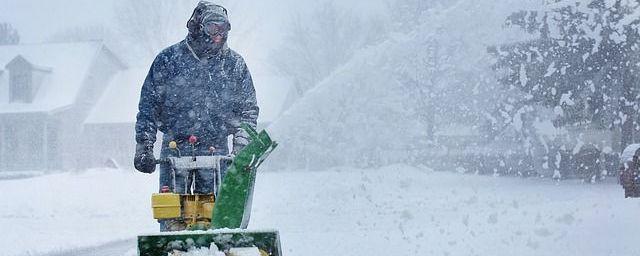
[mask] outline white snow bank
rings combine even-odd
[[[30,179],[0,180],[0,222],[1,232],[0,247],[4,249],[2,255],[35,255],[46,252],[66,250],[72,248],[97,245],[120,239],[130,239],[142,232],[158,231],[158,224],[152,218],[150,207],[150,194],[157,189],[157,175],[152,176],[136,174],[132,171],[114,170],[94,170],[81,173],[68,173],[42,176]]]

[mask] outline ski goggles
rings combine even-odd
[[[202,25],[202,28],[205,34],[212,36],[221,35],[227,33],[230,29],[229,23],[225,21],[212,21],[206,23]]]

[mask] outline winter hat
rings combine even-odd
[[[188,35],[186,39],[190,50],[198,59],[205,58],[210,58],[224,52],[228,49],[226,41],[227,41],[228,32],[231,27],[228,18],[226,9],[219,5],[206,1],[200,1],[194,10],[192,15],[187,23],[187,27],[189,31]],[[226,26],[224,33],[222,35],[222,43],[214,43],[212,36],[207,34],[205,31],[205,25],[210,22],[217,23],[224,23]]]
[[[190,35],[196,35],[200,34],[202,25],[208,21],[221,20],[227,23],[229,30],[231,26],[229,22],[227,11],[223,6],[212,3],[208,1],[200,1],[194,10],[188,22],[187,21],[187,26]]]

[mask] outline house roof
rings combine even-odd
[[[8,64],[18,57],[37,67],[46,67],[50,72],[31,103],[9,103],[9,72],[0,72],[0,113],[43,112],[50,112],[70,106],[74,103],[93,61],[104,48],[102,43],[97,41],[90,42],[58,43],[12,45],[0,46],[0,70],[5,69]]]
[[[51,73],[52,69],[48,67],[44,67],[32,64],[21,55],[17,55],[13,60],[6,64],[5,68],[8,70],[12,70],[13,67],[17,67],[22,65],[26,65],[30,68],[38,71]]]
[[[138,105],[141,88],[148,70],[140,68],[132,68],[117,73],[110,83],[105,91],[85,121],[85,124],[118,123],[131,123],[135,122],[138,109]]]

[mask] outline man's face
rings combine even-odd
[[[216,44],[216,45],[225,43],[230,27],[228,21],[223,17],[219,16],[215,16],[210,19],[207,19],[203,25],[202,29],[206,36],[210,39],[212,43]]]

